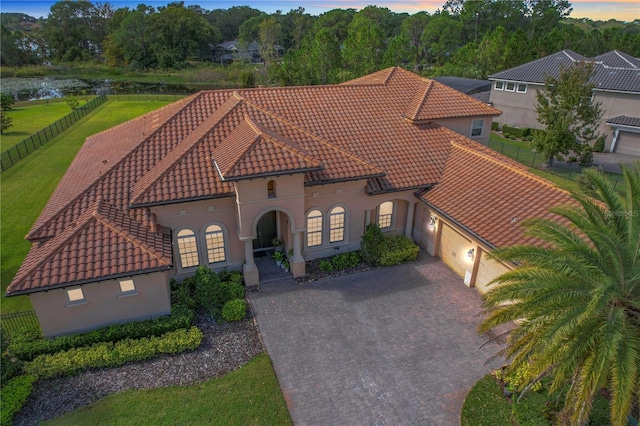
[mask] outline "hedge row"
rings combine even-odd
[[[166,333],[159,337],[154,336],[147,338],[121,340],[115,343],[109,342],[96,343],[89,347],[80,347],[52,354],[41,355],[24,365],[23,370],[26,374],[33,375],[39,379],[71,375],[87,368],[118,367],[128,362],[145,360],[161,354],[173,354],[195,349],[200,346],[203,336],[202,332],[194,326],[189,329],[181,329]]]
[[[0,398],[0,425],[5,426],[11,425],[15,414],[20,411],[27,399],[31,393],[35,377],[26,375],[22,375],[13,378],[5,383],[2,383],[2,398]]]
[[[502,130],[503,134],[507,134],[505,133],[511,134],[521,139],[526,137],[530,135],[532,129],[528,128],[522,128],[512,127],[505,124],[505,125],[502,126]]]
[[[31,335],[19,335],[11,339],[8,349],[10,355],[24,361],[29,361],[40,355],[47,354],[52,354],[74,348],[89,346],[96,343],[107,342],[113,343],[126,339],[137,339],[146,337],[159,336],[171,331],[190,327],[194,323],[194,311],[183,305],[174,305],[170,315],[151,320],[109,326],[83,334],[62,336],[51,339],[34,339]]]
[[[384,235],[377,224],[371,223],[366,228],[361,241],[361,249],[360,253],[363,260],[368,263],[375,266],[389,266],[416,259],[420,248],[410,239],[403,235]]]

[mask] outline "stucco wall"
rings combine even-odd
[[[155,318],[170,313],[170,299],[169,272],[158,272],[146,275],[140,275],[61,289],[30,294],[30,299],[38,318],[45,337],[83,332],[113,324]],[[84,295],[84,303],[70,303],[67,294],[67,289],[81,288]],[[131,279],[135,282],[136,293],[127,295],[121,293],[119,281]]]
[[[610,148],[613,136],[613,129],[605,123],[609,119],[624,115],[625,116],[640,117],[640,95],[636,95],[625,93],[619,93],[596,91],[594,99],[595,102],[601,102],[601,107],[603,111],[603,116],[600,121],[599,132],[606,134],[606,149]]]
[[[535,107],[537,104],[536,93],[538,89],[544,87],[540,85],[528,84],[526,93],[495,90],[493,86],[490,95],[490,101],[494,107],[500,109],[503,113],[498,117],[494,118],[501,126],[505,124],[516,127],[525,128],[543,128],[538,122]]]
[[[481,117],[479,118],[475,117],[467,118],[445,119],[435,120],[436,123],[453,131],[478,142],[486,146],[489,140],[491,132],[491,124],[494,118],[492,117]],[[477,137],[471,137],[472,123],[474,119],[483,119],[484,123],[483,128],[482,135]]]

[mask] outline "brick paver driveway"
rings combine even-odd
[[[490,343],[479,349],[486,338],[476,335],[476,327],[481,319],[480,296],[476,291],[465,287],[461,279],[440,261],[422,251],[416,262],[298,286],[291,281],[264,284],[261,291],[249,296],[267,350],[271,358],[295,425],[459,425],[459,414],[464,399],[471,386],[481,377],[500,364],[501,360],[486,361],[499,350],[498,343]]]

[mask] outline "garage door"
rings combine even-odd
[[[478,291],[483,294],[488,290],[487,285],[495,278],[510,270],[506,266],[499,262],[488,258],[488,253],[481,251],[475,285],[475,286]]]
[[[451,227],[443,223],[442,232],[440,242],[440,257],[452,270],[462,277],[464,277],[467,270],[471,271],[473,267],[473,263],[472,259],[468,257],[466,253],[471,247],[471,241],[456,231]]]
[[[625,132],[620,131],[618,137],[616,144],[615,150],[617,153],[640,157],[640,134]]]

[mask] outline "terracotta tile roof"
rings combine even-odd
[[[516,244],[537,244],[536,240],[523,234],[521,224],[523,220],[534,217],[551,218],[559,220],[558,216],[549,212],[549,208],[558,205],[575,203],[569,193],[556,187],[551,183],[529,172],[525,167],[502,155],[471,141],[453,141],[453,148],[441,180],[430,190],[423,190],[418,193],[419,198],[442,212],[451,219],[481,238],[494,248]]]
[[[465,94],[458,91],[452,92],[449,87],[434,80],[430,80],[414,97],[405,113],[405,117],[412,122],[419,122],[428,121],[446,118],[451,118],[471,116],[497,116],[501,114],[501,111]]]
[[[237,126],[231,134],[217,147],[213,151],[213,160],[223,180],[235,180],[263,175],[274,175],[295,172],[303,172],[322,169],[320,162],[295,143],[263,126],[246,116],[244,122]]]
[[[172,266],[171,241],[168,235],[153,233],[148,228],[133,220],[130,216],[104,201],[99,200],[67,226],[65,230],[45,243],[34,244],[32,248],[13,281],[7,289],[7,294],[18,294],[29,291],[35,287],[42,290],[123,276],[134,275],[152,270],[164,270]]]
[[[235,195],[232,184],[222,179],[214,164],[228,180],[261,174],[304,172],[306,186],[350,180],[364,180],[368,194],[430,187],[439,181],[450,153],[452,141],[465,141],[463,137],[428,120],[438,118],[451,118],[469,115],[490,116],[499,113],[495,109],[474,100],[452,89],[399,68],[390,68],[341,85],[204,91],[149,114],[88,138],[27,237],[34,242],[38,242],[25,262],[13,289],[34,291],[71,280],[92,279],[88,271],[84,276],[64,274],[48,266],[47,259],[57,253],[52,247],[61,247],[60,239],[74,234],[72,224],[82,223],[98,201],[107,203],[128,219],[121,226],[149,228],[150,206]],[[85,235],[95,245],[110,236],[93,229]],[[85,255],[72,245],[65,257],[80,258]],[[158,252],[165,250],[164,240],[152,240]],[[36,268],[47,279],[39,280],[32,277]],[[101,267],[95,274],[120,273],[115,268],[103,272]],[[404,117],[407,111],[413,111],[413,123]]]

